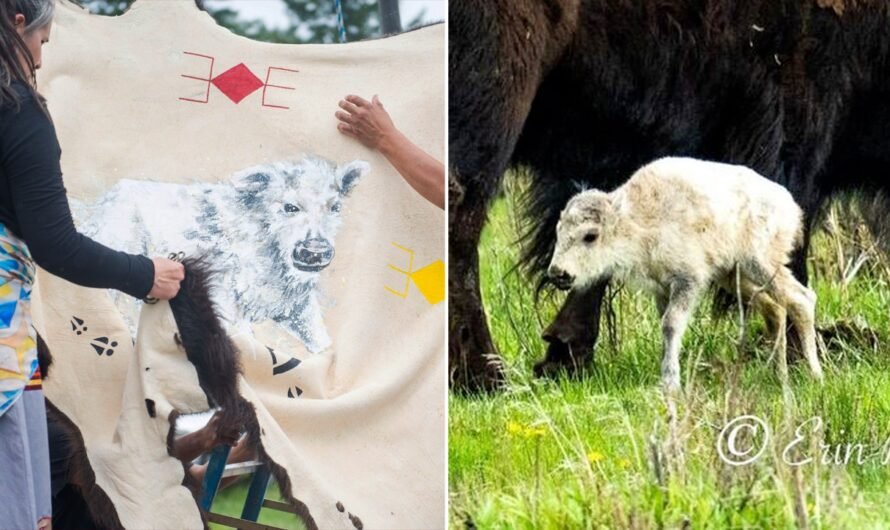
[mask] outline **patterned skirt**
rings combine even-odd
[[[0,224],[0,471],[0,527],[31,529],[48,521],[51,516],[50,474],[46,414],[37,355],[36,334],[31,322],[30,297],[35,268],[26,245]]]

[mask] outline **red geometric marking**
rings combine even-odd
[[[267,75],[264,84],[263,88],[262,105],[266,107],[278,108],[283,109],[289,109],[289,107],[283,106],[278,105],[266,104],[265,100],[267,87],[277,88],[287,90],[295,90],[295,88],[291,87],[275,85],[269,85],[269,79],[272,70],[277,70],[282,71],[293,72],[295,73],[300,71],[297,70],[284,68],[272,67],[267,68]]]
[[[211,81],[214,85],[235,103],[237,104],[246,97],[264,85],[262,81],[253,74],[243,63],[239,64],[216,77]]]
[[[213,73],[213,69],[215,60],[213,57],[190,52],[183,52],[184,54],[196,56],[210,59],[210,71],[207,79],[194,76],[186,75],[182,74],[181,77],[203,81],[207,83],[207,88],[205,100],[199,100],[188,98],[180,97],[179,100],[201,103],[207,103],[209,100],[210,84]]]

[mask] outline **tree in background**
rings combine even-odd
[[[338,43],[338,31],[337,14],[334,0],[283,0],[287,6],[291,23],[296,29],[295,36],[298,40],[293,42]],[[341,0],[342,4],[344,23],[348,41],[355,41],[380,35],[380,24],[377,0]]]
[[[336,9],[334,0],[282,0],[287,9],[287,25],[282,28],[268,28],[262,20],[240,20],[238,11],[228,7],[218,6],[214,4],[206,5],[203,0],[195,0],[197,5],[213,17],[217,23],[235,33],[255,40],[278,43],[335,43],[339,41]],[[348,42],[380,37],[380,14],[377,0],[341,0]],[[94,13],[105,15],[119,15],[128,9],[134,0],[80,0],[79,3]],[[425,13],[421,12],[416,18],[407,24],[405,28],[411,28],[419,25]]]
[[[133,0],[75,0],[75,2],[87,8],[90,12],[102,15],[111,16],[115,16],[121,14],[128,9]]]

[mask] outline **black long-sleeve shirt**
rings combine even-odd
[[[19,83],[13,84],[22,97],[20,110],[8,105],[0,108],[0,222],[26,243],[35,262],[50,273],[82,286],[98,288],[113,288],[138,298],[145,298],[151,289],[154,276],[154,265],[150,259],[110,249],[78,233],[73,223],[60,168],[61,151],[53,124],[27,89]]]

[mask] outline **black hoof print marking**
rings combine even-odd
[[[350,521],[357,530],[363,530],[363,524],[359,517],[347,511],[342,503],[338,501],[335,506],[339,513],[345,513]]]
[[[116,341],[112,341],[106,337],[101,337],[93,339],[91,345],[99,356],[104,354],[109,356],[113,355],[114,351],[113,349],[119,345]]]
[[[279,360],[272,348],[266,346],[266,347],[270,354],[273,366],[273,376],[282,374],[295,368],[302,362],[295,358],[291,358],[284,360],[279,365]]]
[[[75,316],[72,316],[72,320],[70,322],[72,329],[76,334],[76,335],[80,335],[84,332],[88,330],[88,328],[85,324],[84,320],[79,318]]]

